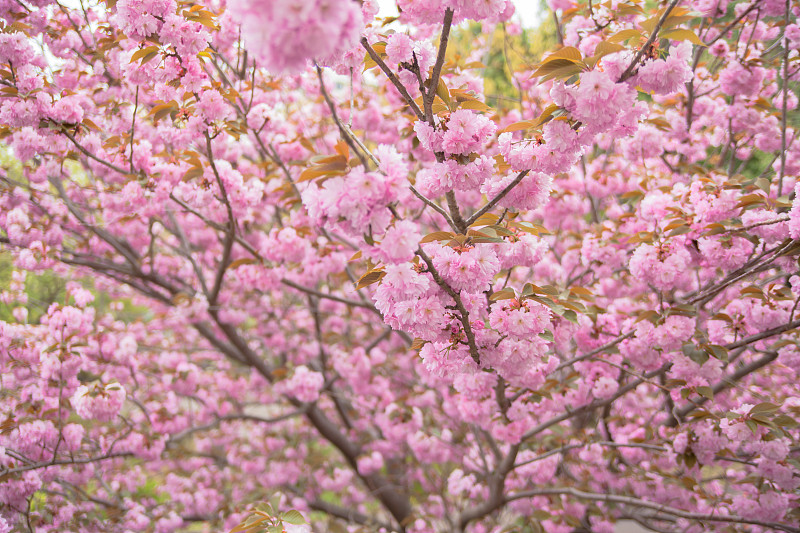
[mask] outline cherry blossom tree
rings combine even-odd
[[[518,34],[511,0],[397,0],[399,17],[378,17],[374,0],[104,0],[8,0],[0,3],[0,134],[9,153],[0,176],[0,248],[12,267],[0,294],[5,319],[0,325],[0,531],[203,531],[564,532],[612,533],[618,520],[634,520],[655,531],[800,531],[799,329],[800,152],[797,85],[800,75],[800,2],[793,0],[550,0],[559,42],[544,58],[510,73],[515,90],[489,107],[482,80],[488,35],[499,24]],[[65,288],[38,314],[27,287],[42,276],[61,278]],[[452,33],[469,21],[485,28],[468,50],[447,47]]]

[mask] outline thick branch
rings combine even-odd
[[[454,13],[453,9],[447,8],[445,13],[436,62],[434,66],[427,90],[423,97],[425,116],[430,125],[434,125],[432,107],[435,98],[442,69],[444,64],[450,31],[452,24]]]
[[[611,494],[602,494],[586,492],[577,489],[565,487],[553,487],[555,488],[535,489],[518,492],[507,496],[505,502],[545,495],[565,495],[574,497],[578,499],[616,503],[649,509],[672,516],[700,522],[714,522],[748,524],[757,525],[790,533],[800,533],[800,528],[780,523],[755,520],[733,515],[706,514],[686,511],[665,505],[633,497]]]
[[[784,178],[786,166],[787,148],[787,102],[789,78],[789,71],[788,73],[789,62],[790,42],[788,36],[785,35],[786,29],[789,24],[790,0],[786,0],[786,6],[784,18],[784,51],[783,55],[782,92],[781,125],[781,142],[780,163],[778,187],[778,197],[782,196]]]
[[[496,468],[490,475],[488,481],[490,494],[488,500],[481,504],[461,514],[458,519],[458,525],[459,531],[464,531],[469,523],[474,520],[481,518],[493,512],[501,507],[505,504],[506,498],[504,493],[505,485],[505,480],[509,472],[513,470],[515,461],[520,448],[520,445],[514,445]]]
[[[738,381],[769,364],[777,358],[778,354],[773,352],[745,365],[735,372],[727,376],[711,388],[715,395],[731,387]],[[705,397],[701,397],[692,401],[692,403],[676,410],[674,415],[667,420],[664,425],[670,427],[674,427],[678,425],[678,420],[682,419],[700,405],[704,404],[709,400]]]
[[[223,253],[215,278],[214,285],[208,300],[211,307],[216,306],[217,301],[222,285],[226,271],[230,262],[231,254],[236,232],[236,224],[232,208],[224,184],[214,161],[211,139],[207,132],[205,133],[207,156],[211,168],[215,176],[223,202],[226,208],[228,219],[225,237],[223,243]]]
[[[0,470],[0,482],[15,474],[54,466],[77,465],[88,464],[107,460],[133,456],[132,452],[119,452],[117,453],[110,453],[102,456],[83,458],[59,459],[30,464],[25,466],[4,470]]]
[[[597,400],[578,408],[556,416],[536,426],[523,435],[522,440],[523,442],[559,423],[579,415],[610,404],[645,382],[645,379],[637,379],[622,387],[611,397],[604,400]],[[666,364],[659,369],[645,375],[646,380],[654,377],[668,370],[669,364]]]
[[[288,279],[284,278],[280,281],[285,285],[305,293],[321,298],[332,300],[349,306],[367,309],[375,313],[379,316],[383,316],[375,307],[375,306],[366,302],[352,300],[326,293],[302,286]]]
[[[425,116],[414,101],[403,84],[380,57],[375,51],[369,43],[366,38],[362,38],[360,42],[365,49],[372,60],[377,64],[401,95],[406,103],[420,120],[424,120]]]
[[[520,172],[515,179],[483,207],[475,213],[466,221],[466,225],[469,226],[473,224],[478,218],[489,211],[515,187],[519,184],[526,175],[531,171],[526,170]]]
[[[108,168],[126,176],[130,175],[130,172],[98,157],[89,151],[79,143],[77,141],[74,136],[65,130],[60,131],[74,144],[79,151],[89,158],[107,167]]]
[[[476,364],[480,365],[480,357],[475,338],[469,319],[469,313],[463,303],[459,294],[454,291],[447,282],[443,279],[435,268],[431,259],[420,247],[416,253],[425,263],[428,271],[431,275],[434,281],[438,285],[454,300],[469,348],[470,354]]]

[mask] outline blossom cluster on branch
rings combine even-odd
[[[554,44],[544,57],[511,61],[517,43],[531,35],[516,24],[511,0],[397,0],[398,17],[381,17],[373,0],[77,0],[0,2],[0,465],[0,531],[305,531],[613,533],[619,520],[634,520],[655,531],[800,531],[800,271],[800,151],[797,83],[800,79],[800,3],[796,0],[550,0]],[[496,34],[502,36],[502,74],[511,80],[510,95],[484,92]],[[58,281],[51,295],[32,290],[44,279]],[[478,23],[482,29],[465,50],[462,37]]]

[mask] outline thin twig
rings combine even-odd
[[[425,204],[433,209],[438,213],[444,217],[448,224],[454,232],[458,233],[458,229],[446,211],[431,200],[426,197],[419,192],[414,186],[409,186],[411,192]]]
[[[392,83],[415,114],[420,120],[424,120],[425,116],[408,92],[402,83],[375,51],[369,43],[366,38],[362,38],[360,42],[367,52],[370,57],[380,68]]]
[[[790,46],[788,37],[785,33],[785,29],[789,24],[790,0],[786,0],[786,7],[784,19],[784,39],[782,100],[781,129],[781,138],[780,167],[778,185],[778,197],[782,196],[784,176],[785,175],[787,144],[787,98],[789,79],[789,75],[788,71]]]
[[[469,226],[473,224],[478,218],[490,210],[501,200],[515,187],[522,181],[522,179],[531,171],[525,170],[519,173],[516,178],[482,208],[475,213],[466,221],[466,225]]]
[[[319,65],[315,64],[316,71],[320,86],[320,90],[325,101],[332,115],[332,117],[340,132],[340,135],[350,148],[352,152],[356,154],[362,166],[366,169],[368,168],[367,161],[364,156],[359,150],[338,116],[335,105],[330,96],[326,88],[323,77],[322,71]]]
[[[132,175],[135,172],[133,160],[134,141],[135,131],[135,127],[136,115],[138,110],[139,96],[139,87],[137,84],[136,88],[134,108],[132,116],[131,130],[130,137],[130,171]]]
[[[619,82],[624,82],[635,74],[637,66],[645,52],[650,49],[651,45],[655,42],[659,31],[667,19],[674,8],[676,7],[680,0],[673,0],[667,8],[662,16],[656,25],[647,41],[637,52],[633,59],[618,81]]]
[[[586,500],[625,504],[655,510],[653,511],[700,522],[717,522],[747,524],[757,525],[790,533],[800,533],[800,528],[781,523],[761,521],[733,515],[707,514],[686,511],[662,504],[639,499],[634,497],[611,494],[602,494],[586,492],[570,487],[553,487],[555,488],[532,489],[511,494],[504,498],[504,503],[520,499],[532,498],[536,496],[551,495],[564,495]]]

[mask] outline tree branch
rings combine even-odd
[[[372,60],[376,62],[379,67],[398,91],[401,95],[406,103],[420,120],[425,120],[425,116],[414,101],[403,84],[374,50],[365,37],[362,37],[361,44],[365,49]]]
[[[681,0],[673,0],[666,9],[664,13],[657,23],[646,43],[639,49],[631,62],[618,81],[620,83],[625,81],[634,75],[635,75],[638,64],[644,54],[656,40],[659,31],[673,10]]]
[[[528,170],[524,170],[519,173],[516,178],[491,200],[484,206],[475,213],[465,222],[467,227],[473,224],[481,216],[489,211],[512,190],[517,186],[530,171]]]
[[[618,503],[652,510],[676,517],[701,522],[715,522],[757,525],[790,533],[800,533],[800,528],[780,523],[755,520],[733,515],[706,514],[686,511],[665,505],[652,502],[633,497],[611,494],[602,494],[586,492],[574,488],[564,487],[553,487],[555,488],[535,489],[523,491],[508,495],[505,499],[505,503],[517,500],[546,495],[565,495],[584,500],[601,501],[608,503]]]
[[[432,74],[428,84],[427,90],[423,97],[423,101],[426,119],[430,125],[434,126],[432,107],[437,91],[442,69],[445,59],[449,36],[454,14],[453,8],[447,8],[445,12],[438,50],[436,63],[433,68]]]

